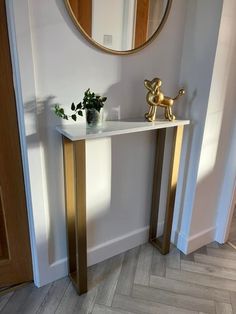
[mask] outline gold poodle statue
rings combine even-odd
[[[165,110],[165,118],[170,121],[176,120],[175,119],[175,117],[172,112],[172,107],[175,101],[181,96],[185,94],[185,90],[184,89],[180,89],[178,94],[175,98],[171,98],[164,95],[161,90],[162,81],[158,78],[154,78],[152,81],[146,80],[144,82],[145,87],[149,90],[148,91],[146,98],[147,102],[150,107],[148,113],[145,114],[145,118],[149,121],[151,122],[155,121],[157,106],[163,107]]]

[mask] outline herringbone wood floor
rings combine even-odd
[[[157,250],[148,244],[138,247],[89,268],[89,292],[79,298],[67,277],[39,289],[35,288],[32,284],[0,298],[0,309],[2,314],[27,313],[64,313],[68,314],[72,313],[115,314],[134,313],[163,314],[167,313],[180,314],[209,313],[226,314],[236,313],[236,251],[226,244],[222,246],[213,243],[186,257],[173,247],[170,254],[166,256],[160,255]]]
[[[223,245],[213,243],[191,254],[186,256],[173,247],[169,255],[163,256],[154,248],[148,244],[138,247],[89,268],[88,272],[89,292],[82,296],[78,296],[68,278],[64,278],[44,287],[38,289],[32,284],[0,297],[0,313],[5,314],[13,314],[17,313],[26,314],[42,313],[46,314],[59,313],[68,314],[72,313],[113,314],[130,314],[134,313],[141,314],[165,314],[169,313],[176,314],[201,314],[208,313],[225,314],[236,313],[236,250],[227,244]],[[236,238],[236,211],[231,226],[229,240],[233,242]]]

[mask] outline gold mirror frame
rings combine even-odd
[[[128,55],[132,54],[141,50],[150,44],[158,35],[162,29],[167,19],[168,18],[172,3],[173,0],[167,0],[167,2],[166,9],[160,24],[159,25],[157,29],[151,37],[143,44],[136,48],[130,50],[120,51],[107,48],[94,40],[86,33],[77,20],[70,5],[69,0],[64,0],[67,10],[73,22],[78,29],[87,40],[94,46],[98,48],[107,53],[113,54],[116,55]]]

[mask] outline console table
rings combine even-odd
[[[86,225],[86,144],[86,140],[90,139],[103,138],[117,135],[156,130],[157,134],[156,155],[155,159],[153,183],[152,204],[150,221],[149,242],[153,245],[163,254],[168,254],[170,246],[170,240],[176,191],[184,125],[190,124],[188,120],[176,120],[171,122],[163,120],[152,122],[137,119],[126,121],[106,121],[102,127],[96,128],[89,128],[84,125],[68,125],[57,127],[57,129],[63,136],[64,167],[65,183],[66,209],[68,250],[69,266],[69,275],[78,293],[81,294],[87,292],[87,248]],[[161,182],[163,163],[166,132],[166,128],[173,128],[174,130],[167,195],[166,210],[163,234],[161,238],[156,238],[161,186]]]

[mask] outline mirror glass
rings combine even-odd
[[[66,5],[73,20],[82,33],[94,44],[109,52],[124,54],[126,53],[130,53],[143,47],[153,39],[160,31],[168,15],[172,0],[65,0]]]

